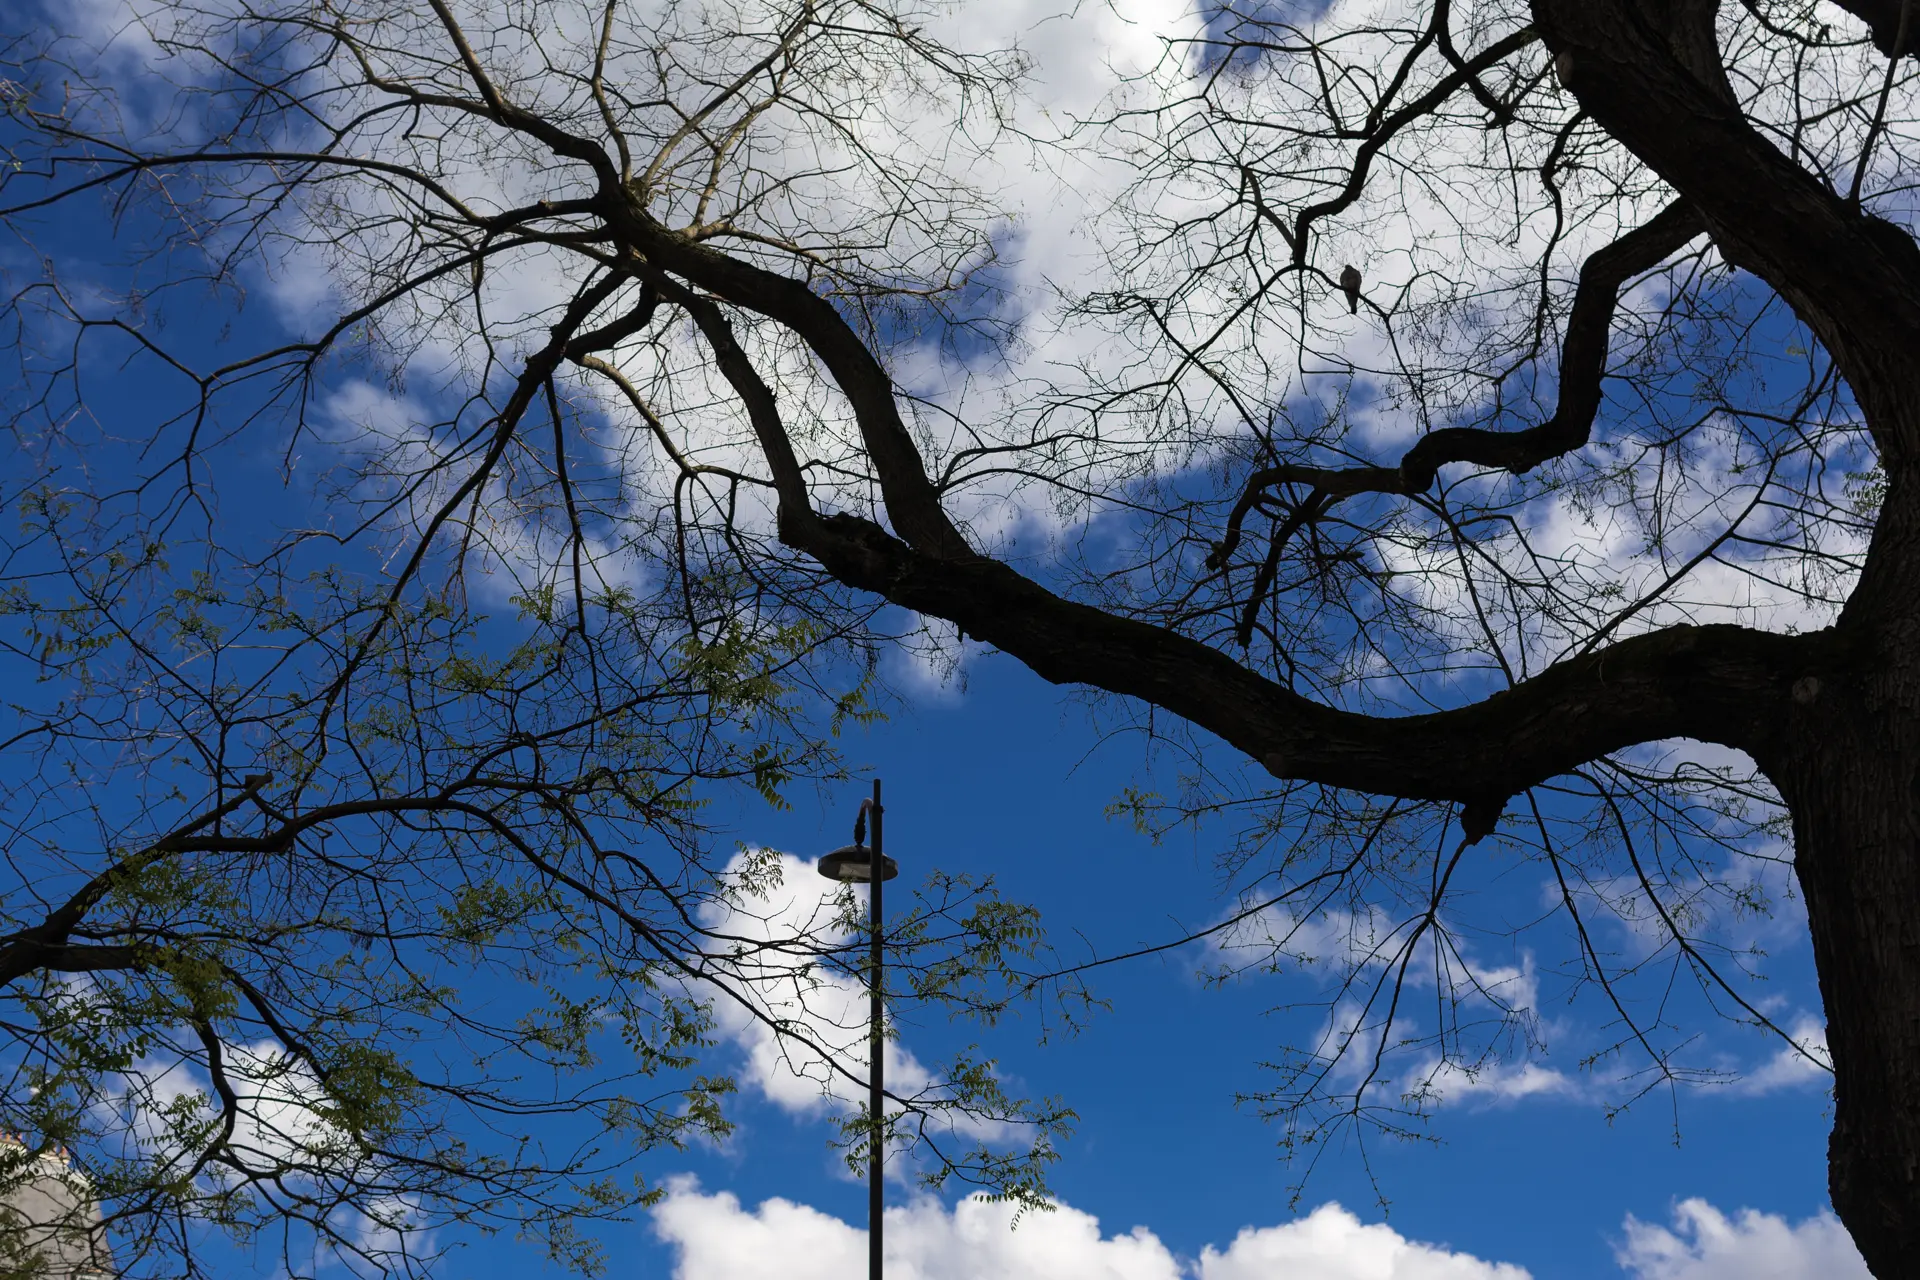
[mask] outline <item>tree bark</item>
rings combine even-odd
[[[1882,1280],[1920,1276],[1920,859],[1920,635],[1905,625],[1878,635],[1852,670],[1801,679],[1782,756],[1768,765],[1792,812],[1797,875],[1805,898],[1834,1068],[1835,1119],[1829,1145],[1829,1197],[1874,1275]]]
[[[1752,128],[1728,87],[1715,41],[1717,0],[1534,0],[1535,19],[1550,48],[1577,71],[1570,83],[1583,108],[1696,208],[1724,258],[1766,280],[1815,332],[1850,385],[1890,482],[1867,560],[1826,656],[1838,665],[1795,677],[1783,734],[1749,748],[1781,791],[1793,819],[1797,873],[1805,898],[1835,1074],[1835,1123],[1828,1150],[1831,1203],[1879,1280],[1920,1276],[1920,857],[1920,445],[1920,250],[1908,232],[1883,221],[1807,173]],[[1846,5],[1871,22],[1882,51],[1906,53],[1907,37],[1894,38],[1900,3]]]
[[[1760,277],[1792,306],[1835,360],[1877,446],[1890,486],[1859,583],[1837,627],[1792,637],[1732,626],[1668,627],[1565,660],[1511,688],[1453,710],[1391,719],[1350,713],[1315,703],[1187,635],[1065,599],[1007,565],[975,554],[944,512],[882,367],[832,305],[799,282],[679,236],[655,221],[628,192],[602,210],[657,289],[688,306],[749,413],[778,486],[780,534],[844,583],[957,624],[1055,682],[1083,684],[1139,698],[1211,731],[1282,777],[1407,798],[1456,801],[1470,841],[1490,832],[1507,797],[1616,749],[1663,738],[1698,738],[1750,751],[1788,802],[1835,1067],[1837,1110],[1830,1151],[1831,1200],[1877,1277],[1920,1277],[1920,848],[1920,366],[1920,250],[1909,233],[1876,217],[1799,166],[1753,128],[1729,84],[1716,43],[1716,0],[1534,0],[1535,25],[1584,110],[1680,197],[1651,233],[1684,242],[1701,226],[1727,261]],[[890,530],[867,518],[814,511],[774,395],[733,340],[718,309],[672,282],[669,273],[726,302],[777,321],[805,339],[849,400],[880,486]],[[1487,457],[1457,449],[1545,447],[1537,440],[1437,433],[1439,456],[1518,466],[1533,453]],[[1432,480],[1407,468],[1355,471],[1357,490],[1403,492]],[[1893,8],[1860,0],[1880,39]]]

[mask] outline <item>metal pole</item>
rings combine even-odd
[[[870,906],[870,1116],[873,1126],[870,1143],[869,1234],[869,1280],[882,1280],[883,1207],[884,1057],[882,955],[883,889],[884,882],[883,819],[880,779],[874,779],[872,807],[872,866]]]

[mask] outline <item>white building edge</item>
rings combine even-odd
[[[49,1150],[34,1154],[20,1138],[0,1133],[0,1276],[32,1277],[36,1280],[110,1280],[116,1273],[90,1180],[72,1165],[65,1151]]]

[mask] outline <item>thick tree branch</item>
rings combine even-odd
[[[1328,708],[1264,677],[1189,636],[1062,598],[1001,562],[898,539],[871,521],[847,514],[817,515],[808,504],[774,394],[738,347],[712,303],[662,290],[692,312],[709,339],[721,371],[742,398],[781,492],[781,537],[816,558],[840,581],[941,619],[1011,654],[1050,682],[1084,684],[1143,699],[1215,733],[1280,776],[1378,794],[1458,802],[1470,841],[1490,833],[1508,797],[1612,751],[1646,741],[1685,736],[1763,752],[1795,677],[1832,661],[1829,633],[1786,637],[1729,626],[1671,628],[1564,661],[1516,687],[1459,710],[1402,717],[1373,716]],[[895,523],[918,502],[911,481],[926,478],[894,409],[891,387],[863,347],[858,361],[842,358],[857,338],[830,306],[795,283],[652,229],[648,256],[734,302],[791,326],[818,352],[836,354],[828,369],[875,381],[843,386],[870,444],[900,432],[890,463],[876,458]],[[1429,470],[1452,458],[1519,465],[1524,450],[1560,452],[1584,439],[1599,401],[1599,378],[1618,285],[1687,243],[1699,224],[1678,204],[1588,261],[1570,334],[1562,412],[1532,433],[1447,432],[1415,462]]]
[[[801,282],[735,258],[677,234],[653,219],[629,192],[604,211],[611,223],[631,238],[649,261],[734,305],[770,318],[799,335],[822,361],[850,403],[877,475],[890,523],[909,544],[926,553],[952,559],[970,558],[975,554],[943,510],[920,453],[899,414],[894,383],[874,355],[832,303]]]
[[[1864,22],[1868,27],[1871,38],[1882,54],[1890,58],[1920,54],[1920,41],[1910,29],[1902,40],[1903,11],[1912,7],[1912,0],[1834,0],[1836,6]]]
[[[1910,394],[1913,352],[1920,349],[1920,250],[1907,232],[1858,208],[1795,164],[1752,128],[1726,85],[1715,42],[1715,4],[1644,5],[1631,0],[1534,0],[1535,17],[1549,44],[1572,72],[1565,78],[1587,112],[1695,207],[1723,256],[1776,288],[1832,355],[1859,401],[1890,471],[1904,471],[1920,460],[1920,409]]]
[[[224,839],[207,833],[223,820],[257,798],[259,792],[271,779],[266,775],[254,775],[230,798],[144,848],[124,856],[86,882],[63,903],[50,912],[40,924],[16,932],[0,946],[0,989],[35,969],[69,967],[59,960],[73,961],[73,968],[126,967],[108,964],[93,965],[77,953],[83,950],[116,950],[69,947],[69,938],[92,908],[159,859],[206,846],[209,841]]]
[[[757,440],[771,470],[778,498],[777,521],[782,539],[799,536],[816,517],[809,500],[803,472],[780,417],[775,397],[742,351],[717,303],[683,292],[677,299],[701,330],[715,356],[716,363],[746,407]]]
[[[1660,738],[1691,737],[1768,755],[1796,676],[1840,662],[1830,631],[1783,637],[1732,626],[1676,627],[1628,639],[1599,652],[1568,659],[1515,687],[1458,710],[1401,717],[1373,716],[1328,708],[1266,678],[1189,636],[1061,598],[1004,564],[981,557],[959,562],[919,553],[867,520],[839,514],[823,517],[796,542],[843,581],[923,613],[944,618],[1017,658],[1050,682],[1085,684],[1148,701],[1217,734],[1280,776],[1378,794],[1458,802],[1470,808],[1469,837],[1486,834],[1508,796],[1615,750]]]
[[[1535,19],[1558,59],[1573,68],[1569,82],[1585,111],[1696,208],[1723,257],[1754,274],[1776,290],[1824,346],[1857,402],[1889,481],[1868,554],[1842,617],[1843,625],[1885,630],[1892,620],[1920,618],[1920,595],[1911,590],[1910,567],[1920,561],[1920,396],[1915,396],[1914,353],[1920,350],[1920,247],[1909,232],[1868,212],[1798,166],[1753,129],[1730,91],[1716,46],[1715,0],[1656,5],[1633,0],[1534,0]]]

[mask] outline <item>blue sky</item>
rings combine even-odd
[[[1817,1073],[1775,1069],[1779,1048],[1751,1030],[1707,1017],[1697,997],[1678,1004],[1699,1061],[1746,1071],[1744,1081],[1649,1095],[1621,1115],[1607,1105],[1624,1094],[1617,1061],[1584,1070],[1579,1057],[1604,1039],[1605,1016],[1590,996],[1569,1007],[1542,984],[1545,1045],[1532,1066],[1551,1087],[1482,1089],[1442,1105],[1424,1142],[1350,1141],[1330,1149],[1295,1202],[1300,1167],[1282,1161],[1276,1129],[1234,1098],[1271,1084],[1259,1064],[1312,1028],[1278,1007],[1322,990],[1313,972],[1203,983],[1198,972],[1221,958],[1204,943],[1098,970],[1094,990],[1112,1005],[1077,1036],[1040,1040],[1032,1017],[987,1029],[911,1020],[902,1030],[904,1048],[926,1062],[977,1039],[1019,1093],[1060,1096],[1081,1118],[1051,1177],[1062,1208],[1009,1231],[1004,1210],[922,1197],[905,1181],[895,1182],[897,1276],[936,1280],[976,1275],[1111,1275],[1132,1280],[1306,1276],[1318,1280],[1496,1280],[1621,1277],[1637,1280],[1814,1279],[1858,1268],[1824,1204],[1827,1097]],[[1217,869],[1231,832],[1209,826],[1155,843],[1104,812],[1128,785],[1177,786],[1136,737],[1104,738],[1077,700],[997,655],[971,654],[963,682],[942,684],[896,653],[886,660],[905,697],[883,724],[847,741],[849,759],[887,783],[889,851],[903,863],[902,890],[934,870],[993,875],[1007,896],[1037,905],[1063,955],[1110,955],[1171,940],[1222,919],[1240,887]],[[687,1280],[851,1274],[864,1222],[864,1191],[831,1147],[833,1109],[771,1088],[738,1041],[721,1037],[709,1066],[739,1075],[738,1129],[724,1145],[644,1156],[640,1170],[671,1192],[659,1211],[607,1231],[611,1276]],[[845,842],[863,782],[825,794],[798,791],[788,813],[743,806],[724,816],[728,837],[807,860]],[[1550,873],[1494,842],[1470,852],[1464,871],[1477,919],[1495,923],[1538,915]],[[1805,942],[1788,900],[1779,919],[1756,934],[1770,952],[1764,991],[1784,1020],[1818,1009]],[[1063,22],[1035,35],[1043,82],[1068,105],[1104,89]],[[444,1239],[457,1247],[443,1274],[483,1279],[537,1272],[537,1257],[512,1241]],[[1569,957],[1563,932],[1506,940],[1498,929],[1476,937],[1478,963],[1546,972]],[[1071,218],[1036,218],[997,238],[1035,274],[1064,260]],[[256,475],[279,448],[248,437],[231,454],[232,474]],[[241,523],[280,498],[264,485],[228,501]],[[1050,175],[1038,175],[1031,203],[1063,198]],[[261,285],[283,319],[295,305]],[[1097,32],[1119,50],[1135,32]],[[930,361],[920,376],[953,372]]]
[[[1598,1101],[1558,1095],[1443,1106],[1427,1144],[1372,1140],[1367,1153],[1389,1207],[1379,1206],[1358,1149],[1335,1150],[1319,1167],[1296,1208],[1287,1203],[1297,1171],[1281,1161],[1272,1127],[1234,1104],[1235,1092],[1263,1087],[1259,1064],[1284,1028],[1265,1012],[1287,995],[1284,976],[1206,987],[1194,973],[1209,957],[1197,946],[1101,970],[1097,990],[1113,1005],[1078,1036],[1037,1046],[1030,1022],[971,1032],[1029,1092],[1062,1094],[1082,1119],[1052,1176],[1059,1197],[1110,1237],[1145,1227],[1179,1260],[1228,1247],[1243,1229],[1283,1225],[1331,1202],[1413,1240],[1524,1269],[1539,1280],[1777,1274],[1781,1279],[1833,1275],[1836,1237],[1822,1221],[1827,1098],[1816,1080],[1754,1095],[1724,1086],[1682,1090],[1675,1104],[1656,1094],[1610,1122]],[[1009,896],[1039,904],[1052,934],[1083,933],[1105,954],[1176,937],[1225,913],[1206,835],[1156,845],[1101,812],[1124,785],[1141,777],[1138,747],[1123,740],[1099,747],[1082,708],[1008,660],[989,655],[972,662],[965,688],[932,692],[849,747],[886,780],[889,849],[903,861],[903,885],[930,866],[992,873]],[[777,1198],[863,1229],[865,1197],[828,1145],[829,1124],[773,1105],[746,1089],[737,1134],[722,1148],[648,1160],[650,1176],[686,1174],[704,1196],[736,1196],[740,1213],[779,1214]],[[712,1251],[747,1226],[683,1183],[661,1216],[610,1234],[617,1275],[706,1280],[739,1274]],[[748,822],[741,835],[809,858],[842,842],[862,787],[848,786],[836,805],[804,798],[790,814]],[[455,1268],[476,1275],[517,1274],[525,1258],[481,1245]],[[1776,983],[1806,981],[1806,949],[1798,944],[1777,953]],[[954,1033],[940,1025],[908,1027],[903,1037],[923,1053]],[[1703,1028],[1753,1057],[1764,1048],[1748,1030]],[[1698,1200],[1730,1217],[1727,1235],[1682,1202]],[[894,1229],[904,1244],[926,1230],[925,1210]],[[1679,1253],[1658,1233],[1633,1232],[1629,1220],[1673,1232]],[[1769,1274],[1741,1249],[1764,1241]],[[916,1193],[896,1182],[889,1193],[903,1207]],[[1740,1220],[1749,1209],[1785,1221]]]
[[[1199,942],[1096,971],[1094,992],[1112,1005],[1077,1035],[1041,1038],[1032,1013],[989,1029],[915,1020],[901,1031],[906,1048],[927,1061],[976,1040],[1020,1093],[1061,1096],[1080,1120],[1050,1176],[1062,1210],[1009,1230],[1003,1210],[959,1209],[955,1194],[933,1201],[903,1178],[890,1184],[900,1276],[923,1280],[998,1273],[1023,1262],[1042,1276],[1125,1260],[1127,1280],[1239,1280],[1229,1252],[1238,1238],[1308,1250],[1325,1280],[1515,1280],[1514,1266],[1539,1280],[1712,1280],[1739,1275],[1814,1280],[1857,1262],[1825,1207],[1826,1089],[1810,1072],[1763,1089],[1735,1084],[1654,1093],[1610,1120],[1618,1069],[1581,1070],[1576,1058],[1594,1044],[1591,998],[1568,1011],[1537,1064],[1579,1085],[1517,1097],[1477,1096],[1441,1106],[1423,1143],[1369,1137],[1333,1147],[1293,1202],[1300,1168],[1283,1160],[1276,1128],[1234,1099],[1271,1083],[1260,1065],[1306,1026],[1274,1010],[1322,989],[1313,974],[1251,975],[1216,986],[1198,977],[1220,954]],[[1216,864],[1232,833],[1223,826],[1184,829],[1157,844],[1105,810],[1128,786],[1175,787],[1167,762],[1148,759],[1140,735],[1105,735],[1079,694],[1049,685],[1006,657],[969,646],[961,678],[945,679],[897,651],[882,670],[901,695],[884,721],[842,743],[863,778],[828,791],[794,788],[792,809],[778,813],[748,798],[720,811],[721,837],[810,860],[843,843],[870,776],[886,782],[888,849],[903,864],[894,909],[931,869],[992,876],[1007,897],[1036,905],[1063,958],[1109,955],[1170,941],[1225,917],[1237,886]],[[864,1256],[865,1193],[832,1146],[832,1110],[782,1105],[760,1088],[741,1045],[723,1038],[701,1069],[738,1074],[737,1132],[722,1146],[644,1155],[636,1168],[672,1193],[658,1212],[603,1229],[613,1278],[729,1280],[813,1262],[837,1276]],[[1468,854],[1479,916],[1489,920],[1533,913],[1550,873],[1492,842]],[[1768,988],[1789,1010],[1817,1008],[1807,949],[1790,900],[1769,939]],[[452,1251],[440,1274],[488,1280],[542,1269],[529,1245],[442,1233]],[[1750,1029],[1703,1019],[1697,1056],[1763,1070],[1779,1050]],[[277,481],[228,501],[230,519],[280,518],[255,504]],[[248,467],[271,455],[252,447],[234,458]]]

